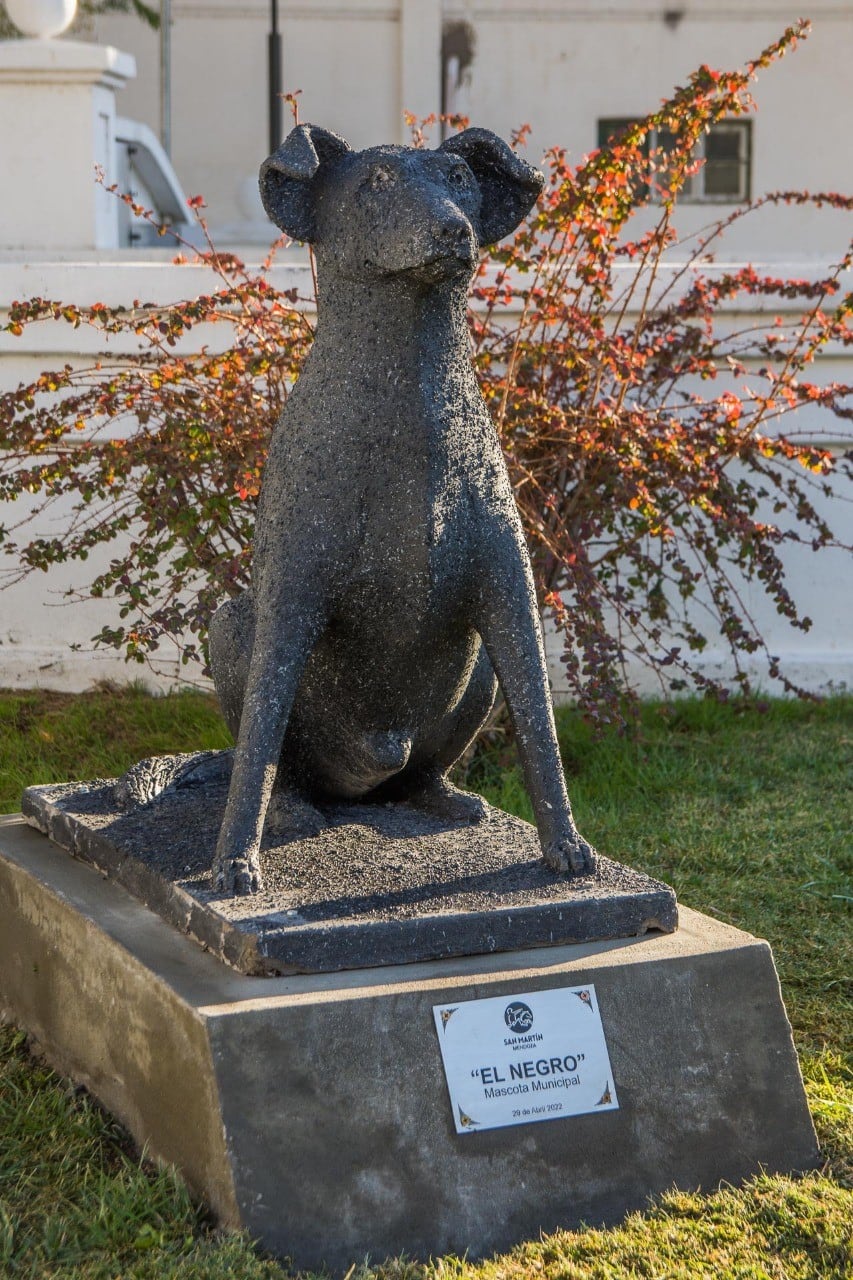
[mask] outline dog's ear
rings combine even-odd
[[[473,172],[481,190],[480,243],[484,246],[494,244],[514,230],[530,210],[544,185],[543,174],[524,161],[501,139],[491,131],[479,128],[470,128],[444,141],[438,149],[458,155],[465,160]]]
[[[303,124],[294,128],[281,145],[261,166],[259,177],[260,194],[265,211],[272,221],[293,239],[311,243],[315,234],[315,194],[313,181],[321,166],[341,157],[350,151],[349,144],[334,133],[310,124]]]

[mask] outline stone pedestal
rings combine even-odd
[[[137,74],[134,57],[108,46],[64,40],[21,39],[0,42],[0,172],[3,176],[3,197],[0,206],[0,248],[33,251],[117,248],[121,202],[94,181],[96,165],[104,171],[106,186],[118,180],[116,149],[116,91]]]
[[[125,784],[112,780],[26,787],[22,799],[23,817],[59,845],[116,881],[167,921],[245,974],[273,976],[401,964],[522,948],[633,937],[652,929],[671,933],[677,926],[677,902],[672,888],[600,856],[595,874],[576,878],[554,874],[544,866],[535,827],[487,805],[488,818],[473,825],[435,816],[407,805],[323,804],[324,830],[310,837],[265,835],[260,856],[264,887],[259,893],[240,897],[211,891],[210,869],[226,802],[232,752],[212,752],[199,756],[154,758],[159,768],[191,766],[188,780],[159,794],[154,802],[123,808],[117,796]],[[198,763],[206,771],[204,785],[192,784]]]
[[[374,1260],[403,1251],[417,1258],[453,1251],[477,1257],[560,1227],[613,1221],[670,1187],[711,1189],[722,1179],[737,1182],[759,1170],[788,1171],[813,1167],[818,1151],[768,944],[681,907],[681,928],[673,934],[345,972],[260,979],[236,973],[164,922],[124,891],[15,819],[0,819],[0,1009],[28,1031],[62,1070],[84,1084],[153,1152],[176,1163],[225,1224],[242,1225],[267,1248],[308,1269],[326,1265],[339,1273],[368,1254]],[[589,984],[595,986],[619,1103],[618,1110],[461,1135],[455,1133],[432,1010],[437,1004]]]

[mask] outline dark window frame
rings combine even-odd
[[[751,120],[737,119],[724,119],[711,126],[711,132],[700,141],[697,154],[706,161],[697,174],[687,180],[678,197],[682,203],[699,204],[746,204],[751,199],[753,138]],[[720,193],[707,191],[707,178],[710,170],[712,178],[717,170],[717,162],[720,166],[736,164],[740,183],[737,195],[731,190]],[[604,117],[597,120],[597,144],[599,148],[606,146],[611,139],[618,140],[619,134],[636,121],[626,117]],[[718,162],[706,155],[708,138],[721,138],[727,134],[738,137],[737,155],[734,160],[722,159]],[[647,134],[641,149],[646,156],[661,144],[656,130]],[[644,188],[641,193],[644,197],[648,191]]]

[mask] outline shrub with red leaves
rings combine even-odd
[[[630,662],[642,662],[659,672],[663,689],[689,686],[726,696],[696,660],[712,636],[726,642],[741,692],[751,691],[744,657],[763,653],[767,674],[798,694],[767,647],[744,601],[744,583],[758,583],[793,627],[808,628],[786,586],[783,544],[839,545],[815,506],[811,486],[827,488],[834,455],[779,430],[782,417],[808,405],[810,441],[816,439],[815,412],[850,419],[850,386],[812,382],[804,376],[826,343],[850,345],[853,298],[841,296],[841,279],[851,263],[850,245],[820,280],[776,279],[751,269],[718,271],[711,260],[729,225],[769,205],[795,202],[850,210],[853,197],[781,191],[744,204],[678,249],[673,220],[678,192],[697,170],[697,144],[710,125],[754,108],[748,88],[757,71],[789,51],[808,30],[801,22],[740,72],[700,69],[658,110],[573,168],[559,148],[546,154],[546,190],[530,222],[482,262],[470,312],[473,358],[503,442],[532,554],[543,609],[562,634],[568,689],[594,719],[607,722],[625,715]],[[61,538],[26,537],[31,514],[17,527],[0,527],[0,546],[14,562],[9,579],[116,544],[115,560],[88,586],[91,595],[119,597],[122,622],[94,638],[142,662],[168,637],[187,661],[201,659],[207,622],[217,602],[247,584],[254,505],[269,435],[313,338],[304,298],[276,292],[267,280],[271,258],[256,272],[210,245],[199,258],[217,271],[221,286],[212,294],[166,307],[84,308],[38,299],[13,304],[7,329],[14,334],[49,319],[137,338],[139,354],[84,369],[64,367],[0,397],[0,498],[36,494],[35,514],[64,494],[76,495],[74,520]],[[177,354],[178,341],[201,324],[231,326],[221,353]],[[770,307],[785,298],[785,311],[761,328],[738,328],[731,316]],[[632,239],[630,221],[641,209],[653,224]],[[416,146],[431,122],[411,120]],[[647,146],[651,136],[667,138],[666,151]]]

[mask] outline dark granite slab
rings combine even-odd
[[[675,893],[667,886],[601,856],[596,875],[572,880],[544,868],[534,827],[493,808],[489,822],[461,827],[404,805],[335,804],[322,809],[330,825],[317,836],[280,842],[266,836],[261,854],[265,889],[249,897],[227,897],[209,889],[209,870],[226,797],[227,778],[166,791],[153,802],[124,812],[115,798],[115,779],[26,788],[22,806],[25,819],[61,846],[113,878],[160,915],[237,969],[254,975],[329,971],[638,935],[654,928],[669,933],[678,926]]]

